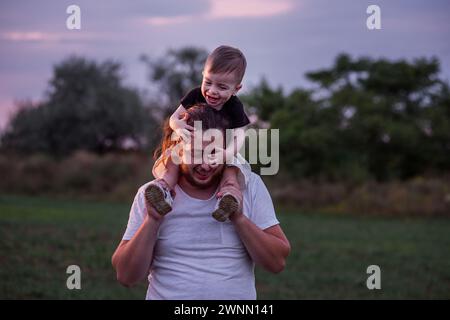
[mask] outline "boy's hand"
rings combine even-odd
[[[207,156],[208,160],[208,164],[212,166],[216,166],[221,164],[225,164],[226,160],[226,150],[222,148],[218,147],[215,147],[215,153],[212,153]]]
[[[190,139],[193,139],[193,135],[192,132],[186,129],[178,128],[179,129],[175,129],[176,134],[185,142],[188,143],[193,140]]]
[[[188,113],[184,113],[183,117],[178,119],[173,122],[173,126],[172,129],[185,141],[192,141],[189,139],[193,139],[193,132],[195,128],[187,124],[187,122],[186,122],[189,117]]]
[[[234,156],[235,156],[230,148],[225,149],[220,147],[215,147],[215,153],[212,153],[207,156],[208,158],[208,163],[213,166],[215,165],[231,163]]]

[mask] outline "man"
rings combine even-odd
[[[244,194],[236,187],[229,187],[221,192],[229,192],[238,199],[241,205],[237,211],[232,214],[226,222],[219,222],[211,217],[218,195],[217,191],[224,165],[194,164],[185,153],[180,166],[180,174],[178,184],[175,188],[176,195],[171,212],[163,216],[157,213],[154,208],[146,204],[144,193],[147,184],[139,189],[133,203],[126,231],[112,258],[112,263],[117,273],[118,282],[129,287],[148,276],[149,284],[146,298],[151,300],[158,299],[184,300],[211,299],[256,299],[254,265],[258,264],[268,271],[274,273],[281,272],[285,266],[285,261],[290,251],[290,244],[283,232],[276,217],[270,195],[260,177],[254,173],[250,175]],[[197,106],[188,109],[189,121],[202,121],[203,130],[215,128],[224,131],[226,119],[210,108],[203,106]],[[169,145],[170,129],[167,125],[162,145],[164,150]]]

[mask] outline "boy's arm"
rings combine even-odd
[[[180,104],[178,108],[175,111],[170,117],[169,120],[169,124],[172,129],[175,130],[179,128],[179,122],[182,118],[184,113],[186,113],[187,110]]]
[[[189,139],[194,128],[186,123],[187,115],[187,111],[183,106],[181,103],[174,113],[170,116],[169,121],[169,125],[172,129],[174,131],[181,137],[185,140]]]

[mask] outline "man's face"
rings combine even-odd
[[[223,164],[210,165],[208,162],[203,160],[206,147],[209,145],[211,146],[210,142],[203,142],[203,147],[196,148],[192,148],[188,147],[183,149],[183,153],[184,153],[182,162],[180,165],[180,172],[183,177],[190,183],[194,186],[200,188],[207,188],[212,186],[220,181],[224,168]],[[195,162],[193,158],[202,159],[201,163],[199,164],[200,161]]]

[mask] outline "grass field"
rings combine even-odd
[[[332,216],[291,212],[279,212],[278,217],[291,243],[292,249],[285,271],[275,275],[256,269],[258,299],[390,299],[405,298],[420,299],[441,298],[450,299],[450,219],[408,219],[341,216]],[[145,297],[146,283],[130,289],[121,287],[116,281],[110,261],[111,255],[118,243],[126,225],[130,204],[99,203],[16,196],[0,196],[0,299],[141,299]],[[82,271],[81,290],[67,290],[66,285],[66,267],[72,264],[80,265]],[[366,267],[373,264],[381,267],[381,290],[368,290],[366,286]]]

